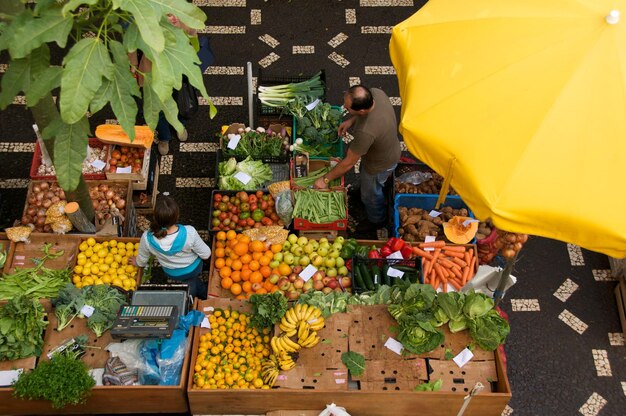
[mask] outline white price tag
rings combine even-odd
[[[392,253],[385,258],[389,259],[400,259],[400,260],[404,259],[400,251],[395,251],[397,252]]]
[[[310,264],[304,268],[299,274],[299,278],[300,276],[305,282],[309,280],[317,271],[317,268]]]
[[[94,313],[95,309],[95,308],[89,305],[85,305],[81,308],[80,313],[81,313],[86,317],[88,318]]]
[[[210,306],[206,306],[208,307],[204,307],[203,310],[205,312],[212,312],[214,311],[214,307]]]
[[[431,217],[435,218],[441,215],[441,212],[435,210],[431,210],[428,215]]]
[[[236,149],[237,146],[241,138],[242,137],[238,134],[229,134],[228,137],[229,137],[229,141],[227,145],[227,148],[232,150]]]
[[[129,166],[125,167],[117,167],[116,169],[116,173],[132,173],[132,166]]]
[[[239,172],[235,174],[234,177],[235,178],[245,185],[252,179],[251,176],[243,172]]]
[[[102,170],[105,168],[106,164],[105,162],[99,159],[95,159],[91,164],[94,168],[98,170]]]
[[[0,386],[4,387],[9,386],[11,386],[13,382],[17,380],[19,376],[23,371],[22,367],[21,369],[0,371]]]
[[[427,243],[436,241],[436,237],[434,236],[425,236],[425,238],[426,239],[423,241]],[[434,251],[434,248],[432,247],[427,247],[423,249],[426,251]]]
[[[320,100],[319,99],[315,99],[315,100],[306,106],[307,110],[310,111],[314,109],[320,102]]]
[[[475,219],[468,219],[464,221],[463,221],[462,225],[466,227],[470,225],[472,223],[476,223],[480,222],[479,220]]]
[[[400,270],[396,269],[392,267],[389,267],[387,272],[388,276],[401,278],[404,274],[404,272]]]
[[[401,355],[403,348],[402,344],[396,340],[390,337],[391,338],[388,338],[384,345],[387,348],[399,355]]]
[[[206,328],[211,329],[210,321],[206,315],[201,323],[200,327],[202,328]]]
[[[473,354],[468,348],[466,348],[460,352],[457,356],[453,358],[453,361],[461,368],[468,362],[472,359],[474,355]]]

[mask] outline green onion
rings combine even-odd
[[[324,96],[324,85],[320,78],[321,71],[308,80],[296,83],[292,83],[272,86],[258,86],[258,95],[259,99],[263,105],[271,107],[284,107],[291,101],[299,97],[305,97],[309,100],[313,100]]]

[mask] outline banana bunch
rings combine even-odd
[[[269,359],[265,360],[262,365],[261,377],[264,383],[272,388],[279,374],[279,362],[275,355],[270,355]]]
[[[286,371],[291,369],[296,366],[295,365],[298,356],[297,353],[289,353],[283,350],[278,359],[278,366],[279,364],[281,370]]]
[[[301,323],[306,323],[309,331],[316,331],[321,330],[324,326],[324,319],[321,315],[322,313],[320,309],[314,306],[306,304],[296,304],[295,307],[289,308],[281,320],[279,325],[280,329],[290,337],[297,335],[300,340],[301,336]]]
[[[294,353],[301,349],[301,345],[292,341],[286,333],[284,333],[278,336],[273,336],[270,341],[271,346],[273,351],[276,356],[280,357],[283,352],[288,353]]]

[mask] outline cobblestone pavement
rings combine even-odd
[[[189,140],[184,143],[172,141],[169,155],[160,157],[159,191],[175,196],[182,204],[182,221],[193,225],[207,235],[210,192],[215,183],[216,135],[224,124],[249,121],[245,63],[252,62],[255,86],[260,72],[267,75],[286,77],[310,75],[324,68],[327,82],[327,101],[340,105],[343,91],[353,84],[362,83],[385,90],[399,114],[401,103],[394,69],[390,61],[388,49],[391,28],[418,10],[424,1],[392,0],[329,1],[279,0],[193,0],[206,12],[208,19],[200,36],[208,36],[216,56],[214,64],[207,69],[204,76],[211,99],[218,109],[217,118],[209,119],[207,102],[200,99],[200,110],[188,126]],[[509,292],[502,306],[509,315],[512,331],[506,346],[508,373],[514,397],[502,415],[623,415],[626,408],[626,351],[613,291],[617,281],[610,273],[607,257],[572,245],[541,238],[531,238],[513,272],[519,281]],[[33,120],[23,96],[18,96],[11,107],[0,113],[0,186],[2,209],[1,222],[5,225],[22,215],[35,137],[31,127]],[[105,110],[91,117],[92,128],[101,123],[115,123],[112,113]],[[0,54],[0,73],[6,70],[7,55]],[[347,183],[355,183],[359,169],[347,176]]]

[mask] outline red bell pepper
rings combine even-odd
[[[381,258],[380,254],[377,249],[371,249],[368,253],[368,258],[372,259],[376,259]]]
[[[391,245],[392,252],[400,251],[405,245],[405,244],[404,240],[400,238],[396,238]]]
[[[352,260],[351,258],[347,260],[346,259],[345,264],[346,267],[351,273],[352,269]]]
[[[387,245],[386,245],[382,247],[380,251],[382,257],[385,258],[392,254],[393,252],[389,246]]]
[[[412,248],[409,244],[405,244],[404,247],[401,248],[400,251],[404,259],[409,259],[412,255]]]

